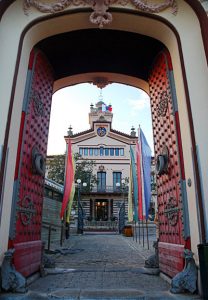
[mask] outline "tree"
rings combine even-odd
[[[63,185],[64,183],[65,165],[65,154],[61,154],[63,155],[55,155],[54,158],[48,161],[48,170],[49,168],[48,174],[48,178],[55,181],[56,182]]]
[[[75,170],[75,183],[78,178],[83,182],[87,182],[87,188],[86,186],[85,191],[90,191],[93,185],[97,183],[97,180],[95,175],[93,175],[93,168],[95,164],[95,162],[91,160],[83,159],[81,155],[79,153],[75,153],[74,155],[75,165],[76,165]],[[61,155],[57,155],[51,160],[49,160],[48,167],[49,169],[48,174],[48,178],[53,180],[60,184],[64,185],[65,164],[65,154]]]
[[[93,185],[97,184],[97,180],[96,175],[93,174],[93,167],[95,166],[95,162],[92,160],[83,159],[81,155],[78,153],[77,152],[74,156],[75,164],[76,162],[75,177],[75,181],[76,183],[77,179],[81,179],[81,182],[86,182],[87,184],[87,188],[86,186],[85,191],[89,191],[92,189]]]

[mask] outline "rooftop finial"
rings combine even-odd
[[[102,88],[100,88],[100,90],[99,101],[103,101],[103,99]]]
[[[135,127],[133,125],[131,128],[131,136],[136,136],[136,134]]]
[[[70,125],[67,132],[68,136],[72,136],[73,134],[72,128],[73,129],[71,125]]]

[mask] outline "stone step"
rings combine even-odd
[[[10,293],[2,294],[0,297],[1,300],[51,300],[55,299],[64,300],[125,300],[123,299],[130,300],[189,300],[197,300],[201,299],[199,295],[185,294],[178,294],[174,295],[167,291],[161,292],[150,293],[135,289],[60,289],[48,293],[48,294],[29,291],[28,293],[24,294],[14,294]]]

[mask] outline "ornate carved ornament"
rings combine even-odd
[[[179,209],[177,203],[176,198],[172,197],[170,197],[166,206],[165,205],[164,215],[168,218],[169,222],[170,225],[172,226],[176,226],[176,225],[178,221],[179,215],[178,217]]]
[[[41,99],[41,97],[39,93],[40,92],[38,92],[34,90],[32,94],[33,106],[35,115],[38,116],[44,117],[45,113],[44,105]]]
[[[149,2],[145,0],[53,0],[52,3],[47,3],[43,0],[42,1],[36,0],[23,0],[23,6],[25,14],[28,14],[28,10],[30,7],[34,7],[38,10],[43,13],[50,13],[54,14],[63,11],[71,5],[79,7],[82,6],[82,7],[89,6],[93,9],[93,11],[90,16],[89,19],[91,23],[97,25],[101,28],[106,25],[112,22],[113,18],[111,13],[106,11],[110,8],[110,5],[115,4],[119,4],[123,6],[127,5],[128,3],[132,4],[135,8],[148,13],[160,13],[168,8],[172,8],[172,12],[174,15],[177,14],[177,5],[176,0],[161,0],[164,1],[158,4]]]
[[[30,224],[32,219],[32,216],[36,214],[36,209],[35,211],[34,205],[30,197],[26,195],[22,201],[22,205],[17,207],[17,210],[20,214],[20,218],[23,225],[26,226]]]
[[[158,117],[165,117],[168,107],[168,96],[167,91],[163,91],[160,96],[160,98],[159,102],[157,106],[157,113]]]

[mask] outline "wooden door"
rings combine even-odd
[[[45,161],[47,148],[50,115],[53,85],[53,72],[50,65],[44,55],[39,50],[32,50],[30,57],[23,104],[17,156],[14,182],[12,216],[10,228],[10,238],[9,247],[15,247],[14,260],[14,265],[19,272],[26,277],[39,270],[41,261],[42,244],[41,239],[42,206],[43,202],[44,190]]]
[[[182,270],[184,262],[183,255],[184,247],[188,247],[189,235],[189,225],[187,205],[185,176],[183,160],[183,156],[179,121],[177,100],[175,90],[173,69],[169,53],[165,50],[157,56],[150,72],[149,80],[151,104],[155,153],[157,174],[158,206],[159,230],[159,257],[160,269],[165,273],[172,277]]]

